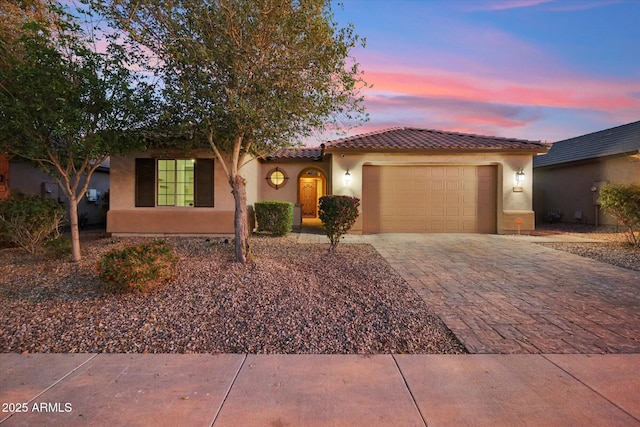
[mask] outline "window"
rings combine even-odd
[[[213,186],[213,159],[165,159],[137,158],[135,162],[135,207],[171,206],[182,207],[214,207]]]
[[[278,189],[284,186],[287,182],[288,178],[283,170],[279,169],[279,167],[276,167],[268,172],[266,178],[267,184],[273,188]]]
[[[157,206],[177,206],[181,207],[194,206],[194,179],[195,159],[179,159],[175,160],[157,160],[158,177],[157,182]]]

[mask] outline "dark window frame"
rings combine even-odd
[[[157,160],[174,160],[167,158],[135,158],[135,207],[166,207],[157,205]],[[210,158],[195,158],[194,173],[194,207],[215,207],[215,197],[214,199],[215,189],[214,181],[215,173],[215,166],[214,159]],[[176,161],[184,158],[175,158]],[[191,208],[193,207],[187,206],[183,208]]]

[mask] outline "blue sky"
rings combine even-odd
[[[640,120],[640,0],[346,0],[334,6],[335,19],[342,25],[352,22],[357,33],[367,39],[366,48],[352,52],[373,88],[363,91],[371,121],[349,132],[354,134],[397,126],[410,126],[552,142]]]

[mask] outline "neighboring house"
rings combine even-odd
[[[8,184],[9,176],[9,161],[7,156],[3,154],[0,154],[0,201],[6,199],[9,195],[9,188]]]
[[[296,224],[318,218],[318,198],[327,194],[356,196],[361,200],[361,215],[352,229],[354,233],[410,232],[526,233],[535,227],[532,205],[532,157],[549,149],[539,142],[412,128],[395,128],[332,141],[321,147],[283,150],[265,158],[250,162],[241,170],[247,181],[247,202],[250,206],[261,200],[281,200],[296,203]],[[222,168],[209,151],[185,155],[182,151],[163,151],[138,153],[111,159],[111,197],[106,230],[117,235],[136,234],[233,234],[234,202],[229,184]]]
[[[20,192],[25,194],[36,195],[55,200],[62,204],[66,204],[67,198],[62,190],[52,177],[46,174],[29,162],[17,160],[9,160],[6,156],[0,155],[0,200],[8,197],[11,192]],[[108,162],[96,170],[92,176],[89,194],[85,196],[78,206],[78,214],[82,221],[82,225],[105,225],[106,218],[101,208],[103,197],[109,190],[109,171]]]
[[[625,184],[640,183],[640,121],[554,143],[547,154],[534,158],[534,208],[540,221],[555,221],[615,225],[617,220],[603,214],[598,204],[599,190],[605,183]]]

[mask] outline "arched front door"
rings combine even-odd
[[[326,193],[326,178],[324,172],[315,168],[307,168],[300,173],[298,180],[298,202],[302,207],[301,209],[303,218],[316,218],[318,215],[318,199]]]

